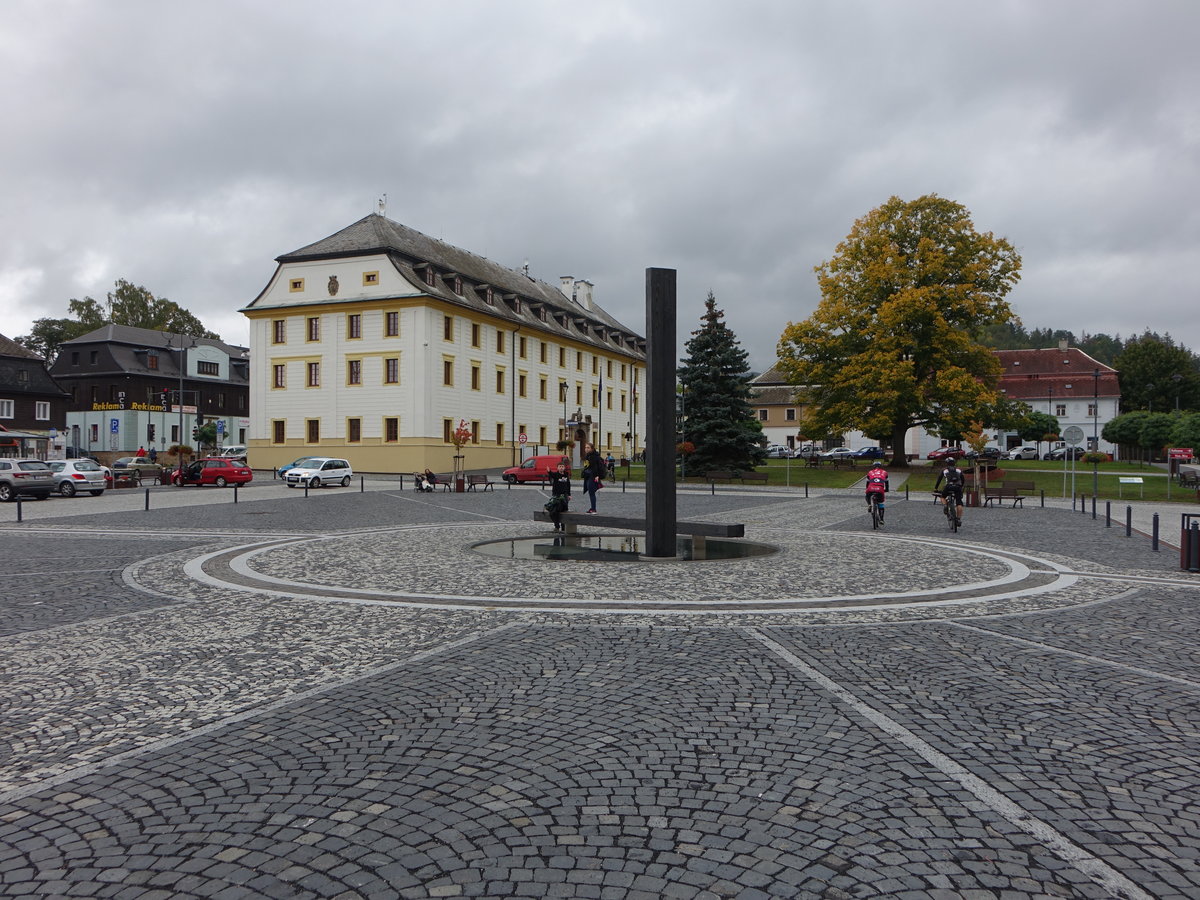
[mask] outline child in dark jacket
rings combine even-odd
[[[551,488],[551,498],[546,507],[550,513],[555,531],[565,531],[561,519],[561,515],[569,506],[571,488],[570,483],[570,476],[565,462],[559,462],[556,471],[549,473],[549,480]]]

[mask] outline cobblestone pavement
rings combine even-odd
[[[537,562],[481,556],[477,542],[550,535],[532,521],[537,489],[421,496],[384,481],[303,494],[265,482],[240,492],[167,490],[25,505],[20,524],[8,505],[0,529],[7,569],[0,624],[0,897],[81,897],[1039,898],[1200,897],[1200,577],[1180,570],[1177,551],[1063,508],[968,510],[963,531],[951,535],[929,501],[893,499],[883,533],[872,533],[856,492],[729,490],[680,494],[681,519],[745,522],[747,538],[773,546],[770,556],[716,562]],[[645,497],[612,484],[599,496],[602,513],[638,514]]]

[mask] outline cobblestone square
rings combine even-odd
[[[746,537],[778,548],[767,557],[705,562],[542,562],[481,556],[475,542],[551,534],[531,518],[544,496],[529,486],[483,494],[418,494],[381,479],[304,495],[267,480],[240,491],[169,489],[23,504],[0,507],[7,569],[0,632],[0,897],[598,898],[1191,898],[1200,896],[1200,577],[1179,570],[1178,549],[1059,506],[968,510],[963,531],[951,535],[928,499],[893,497],[883,532],[873,533],[857,492],[741,489],[680,493],[680,519],[746,523]],[[642,515],[645,495],[612,482],[601,498],[602,513]]]

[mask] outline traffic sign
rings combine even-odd
[[[225,434],[225,420],[217,420],[217,424],[216,429],[218,434]]]
[[[1076,446],[1082,443],[1085,439],[1085,435],[1081,427],[1072,425],[1063,430],[1062,436],[1064,441],[1071,445]]]
[[[523,445],[527,443],[528,437],[526,433],[520,433],[518,437],[518,442]]]
[[[110,433],[115,435],[119,433],[119,419],[113,417],[110,421]]]

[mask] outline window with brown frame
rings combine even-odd
[[[443,360],[443,382],[444,386],[453,386],[453,360]]]
[[[452,419],[443,419],[443,442],[446,444],[451,444],[454,428]]]
[[[310,419],[306,421],[307,444],[316,444],[320,442],[320,419]]]
[[[389,311],[385,313],[385,335],[388,337],[395,337],[399,335],[399,311]]]
[[[362,327],[361,314],[349,314],[347,318],[347,335],[348,339],[361,339],[362,335]]]
[[[447,315],[443,317],[443,337],[445,341],[453,341],[453,317]]]
[[[480,388],[480,367],[477,365],[471,365],[471,389],[478,391]]]
[[[347,385],[360,385],[362,382],[362,360],[353,359],[347,361]]]
[[[498,353],[503,354],[505,351],[505,332],[498,329],[497,334],[496,349]]]
[[[479,323],[472,323],[471,328],[471,346],[476,348],[480,347],[481,333],[481,327]]]
[[[390,443],[398,442],[399,434],[399,420],[395,417],[388,417],[384,419],[384,438],[385,442]]]
[[[285,441],[285,420],[272,420],[272,442],[275,444],[283,444]]]
[[[495,377],[495,392],[502,395],[505,391],[506,374],[504,369],[500,368],[496,370]]]
[[[311,362],[307,364],[307,379],[306,383],[308,387],[320,387],[320,362]]]
[[[352,418],[348,420],[347,439],[349,443],[357,443],[361,442],[361,419],[357,418]]]
[[[319,317],[311,317],[307,319],[307,340],[310,342],[315,342],[320,340],[320,321]]]
[[[385,384],[395,384],[399,383],[399,362],[398,358],[385,358],[384,363],[384,369],[385,375],[384,380]]]
[[[272,343],[277,344],[282,344],[286,343],[286,320],[282,319],[277,319],[272,321]]]

